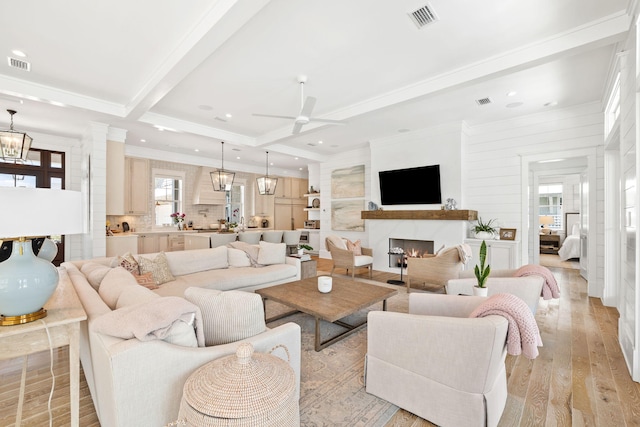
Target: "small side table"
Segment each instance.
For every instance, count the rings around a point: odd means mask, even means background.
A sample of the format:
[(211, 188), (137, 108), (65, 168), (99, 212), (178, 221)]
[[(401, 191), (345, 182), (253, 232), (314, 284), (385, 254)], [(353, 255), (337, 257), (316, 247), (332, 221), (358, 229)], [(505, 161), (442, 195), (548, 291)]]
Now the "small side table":
[(301, 261), (301, 279), (311, 278), (312, 277), (316, 277), (317, 275), (317, 261), (312, 259), (311, 260)]
[(406, 283), (403, 280), (403, 271), (405, 263), (405, 253), (394, 253), (390, 252), (387, 254), (392, 255), (399, 256), (400, 258), (400, 280), (391, 279), (387, 280), (387, 283), (397, 285), (402, 285)]
[[(70, 404), (71, 427), (79, 427), (79, 385), (80, 381), (79, 368), (79, 338), (80, 322), (86, 319), (86, 314), (65, 269), (59, 269), (59, 283), (57, 289), (45, 305), (47, 316), (43, 319), (24, 324), (0, 327), (0, 360), (12, 359), (50, 349), (46, 329), (48, 329), (53, 348), (69, 345)], [(19, 398), (15, 425), (19, 427), (21, 423), (24, 398), (24, 370)]]

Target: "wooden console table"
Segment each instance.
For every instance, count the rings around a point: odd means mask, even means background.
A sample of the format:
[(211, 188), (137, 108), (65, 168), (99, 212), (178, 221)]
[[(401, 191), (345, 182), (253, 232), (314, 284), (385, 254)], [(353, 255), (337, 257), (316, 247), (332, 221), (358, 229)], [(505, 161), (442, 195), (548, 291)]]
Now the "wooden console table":
[[(72, 283), (64, 269), (59, 269), (60, 280), (57, 289), (45, 305), (47, 316), (43, 319), (24, 324), (0, 327), (0, 360), (4, 360), (27, 356), (34, 353), (49, 350), (50, 346), (47, 334), (47, 328), (51, 339), (51, 346), (55, 348), (69, 345), (69, 350), (71, 427), (79, 427), (79, 386), (80, 382), (79, 365), (79, 336), (80, 322), (86, 319), (86, 314), (78, 298)], [(25, 373), (23, 369), (15, 426), (19, 427), (21, 423), (25, 389)]]

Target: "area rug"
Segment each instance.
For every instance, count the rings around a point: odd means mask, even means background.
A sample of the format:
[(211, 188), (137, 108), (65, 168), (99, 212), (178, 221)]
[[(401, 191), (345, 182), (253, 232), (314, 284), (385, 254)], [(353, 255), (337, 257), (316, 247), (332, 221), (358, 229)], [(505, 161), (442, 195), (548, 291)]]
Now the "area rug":
[[(384, 426), (392, 417), (399, 408), (394, 405), (367, 393), (364, 387), (364, 362), (367, 346), (367, 326), (346, 338), (331, 345), (319, 352), (314, 351), (314, 338), (315, 322), (313, 317), (302, 313), (298, 313), (268, 324), (272, 327), (289, 322), (300, 324), (302, 331), (301, 375), (301, 389), (300, 410), (302, 426)], [(408, 296), (403, 288), (363, 279), (357, 279), (365, 282), (398, 289), (399, 293), (387, 301), (387, 309), (391, 311), (408, 312)], [(344, 319), (347, 323), (363, 321), (369, 310), (382, 310), (382, 303), (378, 303), (369, 308)], [(345, 329), (329, 323), (323, 323), (321, 327), (323, 340), (336, 335)], [(267, 314), (271, 316), (288, 309), (280, 304), (267, 300)]]

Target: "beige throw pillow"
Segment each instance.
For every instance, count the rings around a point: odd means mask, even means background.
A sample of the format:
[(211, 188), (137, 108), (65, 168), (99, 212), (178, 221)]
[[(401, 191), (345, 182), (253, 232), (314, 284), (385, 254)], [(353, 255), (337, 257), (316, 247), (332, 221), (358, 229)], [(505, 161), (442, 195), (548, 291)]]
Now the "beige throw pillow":
[(228, 259), (229, 267), (233, 268), (246, 267), (251, 267), (251, 261), (248, 255), (245, 251), (231, 247), (228, 247)]
[(166, 256), (164, 252), (160, 252), (155, 258), (151, 259), (145, 258), (144, 256), (140, 256), (138, 261), (140, 269), (140, 274), (151, 272), (155, 281), (156, 285), (158, 285), (175, 280), (175, 278), (172, 274), (168, 264)]
[(285, 264), (286, 252), (286, 243), (272, 243), (261, 241), (259, 242), (260, 250), (258, 256), (258, 263), (264, 265), (281, 264)]
[(339, 249), (347, 250), (347, 247), (345, 242), (340, 236), (334, 235), (330, 235), (326, 237), (333, 245), (334, 246)]
[(206, 346), (218, 345), (233, 342), (254, 336), (266, 330), (263, 305), (261, 298), (258, 294), (240, 291), (228, 291), (224, 292), (216, 290), (192, 287), (186, 289), (184, 293), (185, 299), (199, 307), (202, 314), (204, 338)]
[(228, 247), (237, 249), (241, 250), (245, 252), (249, 258), (251, 265), (255, 267), (262, 267), (262, 265), (258, 263), (258, 258), (260, 250), (260, 246), (250, 244), (245, 242), (235, 241), (237, 242), (229, 242)]

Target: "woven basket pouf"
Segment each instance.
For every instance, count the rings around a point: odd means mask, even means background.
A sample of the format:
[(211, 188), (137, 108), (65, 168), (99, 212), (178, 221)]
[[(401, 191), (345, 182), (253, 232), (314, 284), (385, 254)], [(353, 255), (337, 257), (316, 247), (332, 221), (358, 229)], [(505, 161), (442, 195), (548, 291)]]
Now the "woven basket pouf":
[(270, 354), (255, 353), (252, 344), (242, 342), (234, 355), (227, 356), (210, 362), (196, 370), (187, 380), (184, 386), (178, 421), (182, 425), (197, 427), (224, 426), (232, 427), (259, 426), (271, 426), (276, 427), (291, 426), (299, 427), (299, 405), (296, 396), (295, 373), (286, 361)]

